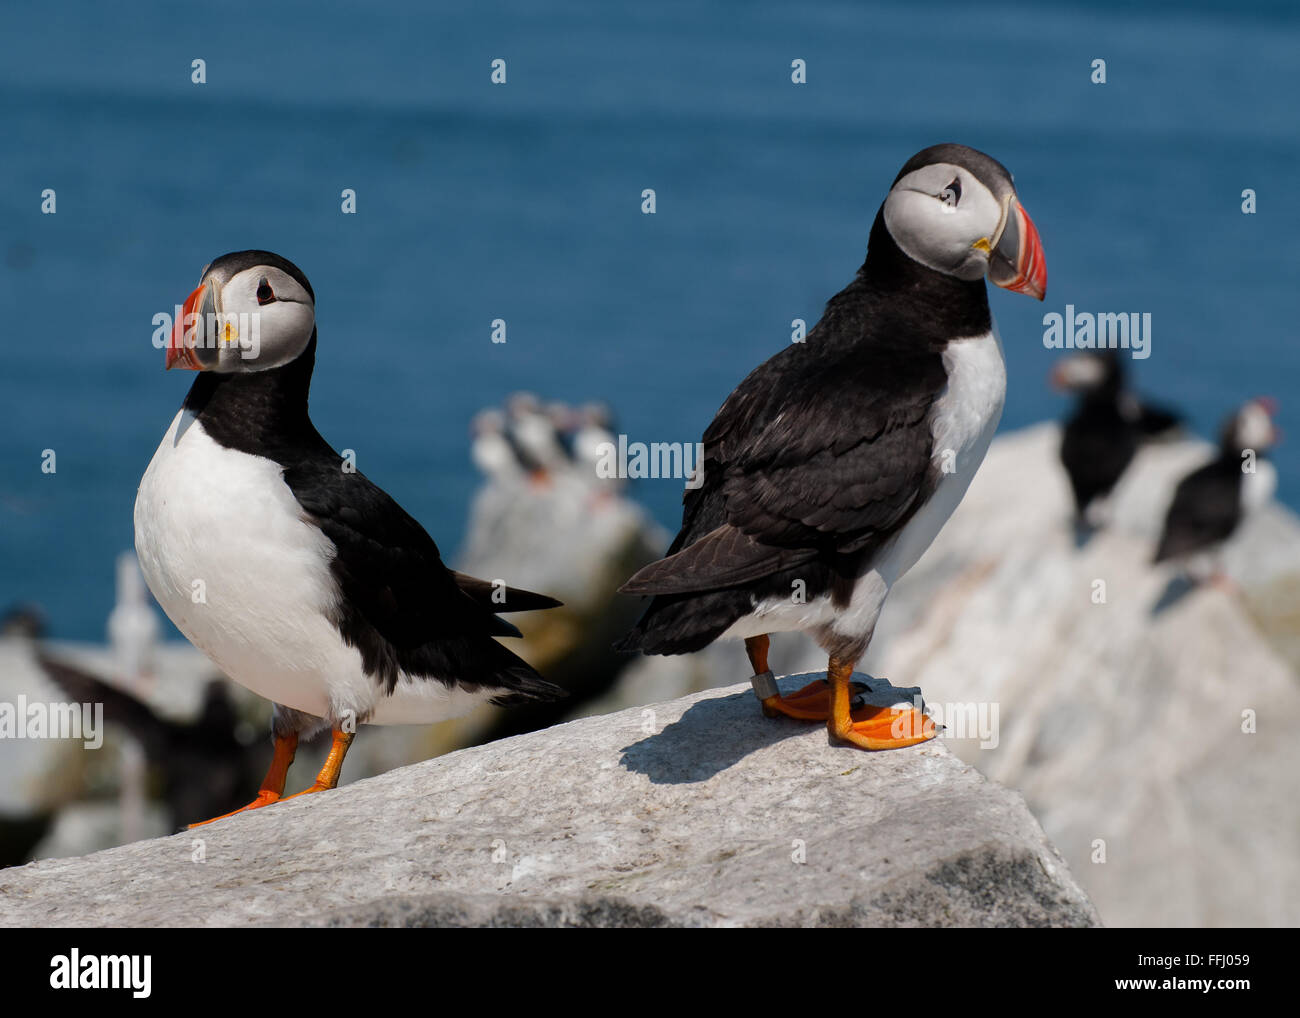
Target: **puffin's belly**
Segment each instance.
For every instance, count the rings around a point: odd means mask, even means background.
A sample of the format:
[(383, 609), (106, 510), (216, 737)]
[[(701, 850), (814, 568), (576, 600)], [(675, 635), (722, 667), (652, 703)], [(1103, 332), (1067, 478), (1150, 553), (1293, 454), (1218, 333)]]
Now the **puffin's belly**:
[(1277, 488), (1277, 474), (1275, 466), (1267, 460), (1257, 459), (1253, 472), (1242, 472), (1240, 503), (1243, 517), (1257, 511), (1273, 497)]
[(363, 672), (360, 653), (344, 644), (329, 618), (338, 594), (328, 567), (335, 550), (326, 536), (305, 520), (276, 462), (223, 447), (211, 439), (188, 411), (178, 413), (142, 479), (135, 506), (136, 549), (147, 583), (160, 605), (181, 632), (234, 680), (278, 703), (324, 717), (341, 699), (353, 700), (375, 686)]

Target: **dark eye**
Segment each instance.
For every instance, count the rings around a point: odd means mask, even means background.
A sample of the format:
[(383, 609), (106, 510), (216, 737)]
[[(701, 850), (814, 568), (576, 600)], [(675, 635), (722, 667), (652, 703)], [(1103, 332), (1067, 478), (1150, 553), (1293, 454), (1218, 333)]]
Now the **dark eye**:
[(256, 295), (259, 305), (265, 305), (277, 299), (274, 293), (266, 278), (264, 277), (260, 280)]
[(955, 177), (938, 195), (939, 199), (947, 206), (954, 207), (959, 203), (962, 192), (960, 179)]

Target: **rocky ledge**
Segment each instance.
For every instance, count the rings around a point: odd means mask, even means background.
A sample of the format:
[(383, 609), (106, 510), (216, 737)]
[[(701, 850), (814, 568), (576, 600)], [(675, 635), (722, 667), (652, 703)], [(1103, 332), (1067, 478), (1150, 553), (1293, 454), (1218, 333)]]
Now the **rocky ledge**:
[[(252, 812), (201, 829), (71, 859), (48, 860), (0, 872), (0, 922), (13, 926), (484, 926), (1096, 926), (1096, 912), (1020, 797), (951, 755), (942, 742), (876, 754), (830, 744), (824, 726), (762, 718), (747, 683), (567, 724), (443, 756), (324, 793)], [(805, 674), (782, 681), (787, 688), (809, 681)]]

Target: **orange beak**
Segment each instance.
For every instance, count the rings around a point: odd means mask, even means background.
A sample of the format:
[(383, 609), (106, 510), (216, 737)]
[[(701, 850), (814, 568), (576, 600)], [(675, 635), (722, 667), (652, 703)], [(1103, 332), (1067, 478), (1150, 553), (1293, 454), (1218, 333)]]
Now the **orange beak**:
[(1037, 228), (1014, 195), (1009, 200), (1002, 232), (990, 255), (988, 279), (996, 285), (1014, 292), (1025, 293), (1042, 301), (1045, 297), (1047, 278), (1045, 258)]
[(181, 314), (175, 322), (166, 350), (165, 359), (165, 369), (169, 370), (179, 365), (182, 369), (195, 370), (203, 370), (202, 366), (197, 359), (194, 352), (196, 338), (204, 334), (201, 303), (208, 288), (205, 284), (195, 289), (185, 301)]

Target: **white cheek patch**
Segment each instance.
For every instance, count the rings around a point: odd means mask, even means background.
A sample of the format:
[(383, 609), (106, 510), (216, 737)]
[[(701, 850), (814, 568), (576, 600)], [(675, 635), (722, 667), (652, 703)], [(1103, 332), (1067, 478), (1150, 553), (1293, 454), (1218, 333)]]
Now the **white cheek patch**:
[[(1002, 217), (1002, 208), (987, 187), (967, 172), (949, 164), (934, 164), (908, 174), (896, 184), (885, 201), (884, 210), (885, 223), (893, 239), (909, 257), (933, 270), (965, 279), (979, 279), (987, 269), (987, 252), (973, 246), (983, 237), (991, 244)], [(936, 197), (946, 191), (954, 178), (960, 183), (961, 194), (956, 203)]]
[[(265, 266), (258, 266), (236, 274), (222, 288), (222, 311), (230, 323), (231, 342), (222, 349), (218, 370), (227, 372), (264, 370), (285, 365), (304, 351), (314, 327), (314, 309), (307, 294), (295, 280), (280, 270)], [(258, 301), (257, 292), (264, 278), (278, 298), (263, 305)]]
[(1106, 368), (1101, 358), (1086, 353), (1062, 359), (1057, 366), (1060, 378), (1070, 388), (1091, 388), (1103, 382)]
[(1260, 449), (1269, 449), (1274, 441), (1274, 428), (1271, 418), (1263, 408), (1254, 402), (1244, 408), (1239, 417), (1237, 427), (1237, 438), (1243, 448)]

